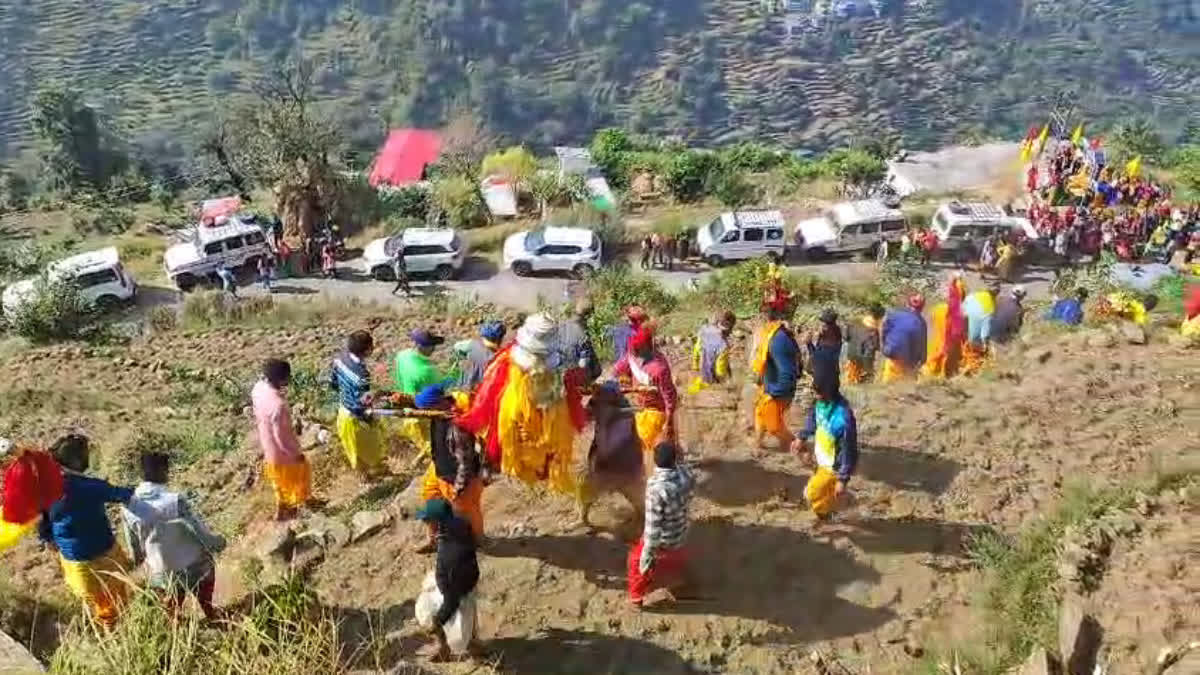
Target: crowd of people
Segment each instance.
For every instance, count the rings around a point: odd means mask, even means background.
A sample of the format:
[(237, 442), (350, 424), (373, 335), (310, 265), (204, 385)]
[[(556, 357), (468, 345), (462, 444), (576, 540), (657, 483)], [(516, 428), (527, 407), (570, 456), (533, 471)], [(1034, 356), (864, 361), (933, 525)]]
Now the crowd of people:
[[(585, 301), (572, 306), (561, 319), (537, 312), (511, 327), (498, 320), (483, 321), (476, 337), (453, 344), (453, 367), (440, 368), (437, 352), (447, 341), (431, 330), (414, 330), (410, 346), (390, 358), (389, 382), (377, 386), (371, 363), (376, 343), (370, 331), (355, 331), (331, 361), (329, 386), (337, 401), (336, 432), (348, 467), (370, 482), (388, 474), (385, 438), (399, 433), (427, 460), (417, 516), (427, 528), (416, 553), (435, 555), (416, 604), (417, 620), (434, 637), (426, 652), (438, 660), (468, 653), (474, 645), (480, 548), (487, 542), (482, 494), (502, 476), (574, 500), (586, 526), (589, 508), (601, 492), (618, 491), (631, 500), (642, 530), (627, 552), (627, 598), (639, 608), (653, 591), (664, 590), (668, 600), (692, 588), (688, 509), (697, 486), (676, 424), (682, 404), (670, 363), (655, 340), (655, 325), (644, 309), (630, 306), (610, 332), (615, 361), (602, 364), (586, 327), (593, 308)], [(926, 311), (926, 298), (915, 294), (899, 307), (871, 306), (846, 322), (828, 308), (807, 331), (793, 322), (797, 304), (773, 266), (766, 282), (761, 317), (748, 350), (748, 376), (757, 384), (757, 397), (745, 420), (759, 446), (793, 453), (813, 471), (803, 494), (819, 530), (843, 505), (859, 463), (857, 418), (842, 385), (972, 375), (991, 357), (993, 343), (1010, 339), (1021, 330), (1025, 313), (1023, 289), (990, 285), (970, 291), (959, 273), (950, 278), (944, 299)], [(182, 495), (170, 488), (170, 457), (153, 451), (140, 456), (142, 484), (126, 488), (89, 475), (90, 442), (74, 433), (44, 449), (18, 444), (5, 469), (0, 545), (7, 548), (33, 529), (59, 555), (65, 583), (101, 625), (114, 626), (127, 600), (129, 572), (144, 563), (148, 582), (175, 612), (193, 594), (206, 618), (220, 617), (213, 603), (216, 557), (226, 546)], [(313, 495), (313, 475), (287, 401), (292, 368), (285, 359), (271, 358), (249, 392), (263, 475), (274, 494), (274, 520), (285, 521), (325, 505)], [(695, 374), (688, 395), (735, 380), (731, 336), (737, 319), (721, 311), (698, 330), (691, 352)], [(1144, 325), (1153, 298), (1111, 294), (1096, 303), (1096, 310)], [(1055, 302), (1047, 317), (1073, 325), (1083, 320), (1085, 292)], [(790, 428), (790, 409), (807, 380), (812, 401), (798, 430)], [(1185, 328), (1200, 333), (1200, 289), (1193, 289), (1185, 304)], [(575, 442), (590, 424), (594, 429), (587, 459), (577, 462)], [(119, 503), (125, 546), (119, 543), (105, 508)]]
[(1180, 252), (1180, 263), (1200, 262), (1200, 205), (1174, 204), (1169, 188), (1141, 174), (1140, 161), (1132, 160), (1122, 169), (1104, 164), (1103, 153), (1096, 148), (1086, 148), (1077, 143), (1061, 141), (1054, 144), (1048, 151), (1045, 162), (1033, 161), (1026, 170), (1026, 187), (1030, 200), (1028, 216), (1041, 238), (1060, 258), (1069, 259), (1081, 254), (1093, 256), (1107, 251), (1123, 261), (1152, 260), (1165, 263), (1175, 259), (1176, 252)]

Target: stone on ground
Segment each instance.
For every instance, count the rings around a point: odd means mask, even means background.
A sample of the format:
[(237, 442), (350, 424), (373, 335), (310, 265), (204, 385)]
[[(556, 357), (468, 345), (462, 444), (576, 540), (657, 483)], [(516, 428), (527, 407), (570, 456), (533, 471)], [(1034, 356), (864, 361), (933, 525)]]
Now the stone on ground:
[(351, 531), (350, 542), (356, 542), (381, 530), (390, 524), (393, 517), (385, 511), (361, 511), (354, 515), (351, 522)]
[(0, 630), (0, 675), (26, 675), (46, 672), (42, 666), (25, 647), (4, 632)]
[(1060, 607), (1059, 638), (1060, 653), (1063, 659), (1065, 675), (1092, 675), (1102, 638), (1102, 631), (1096, 619), (1084, 611), (1082, 599), (1072, 594), (1065, 597)]

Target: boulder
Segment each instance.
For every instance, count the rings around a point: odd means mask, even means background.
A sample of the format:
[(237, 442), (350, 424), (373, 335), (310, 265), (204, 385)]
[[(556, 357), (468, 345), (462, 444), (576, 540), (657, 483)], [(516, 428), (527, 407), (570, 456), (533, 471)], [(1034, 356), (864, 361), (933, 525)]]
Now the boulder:
[(1116, 337), (1107, 330), (1099, 329), (1087, 332), (1084, 336), (1084, 343), (1087, 347), (1096, 348), (1110, 348), (1115, 346), (1117, 342)]
[(1017, 675), (1059, 675), (1059, 670), (1057, 660), (1044, 648), (1038, 647), (1033, 651), (1017, 673)]
[(407, 487), (393, 498), (389, 506), (390, 511), (403, 519), (408, 519), (421, 505), (420, 499), (422, 488), (423, 476), (419, 474), (412, 479)]
[(17, 675), (21, 674), (44, 673), (45, 669), (24, 646), (2, 631), (0, 631), (0, 673)]
[(1147, 338), (1146, 331), (1144, 327), (1134, 323), (1126, 321), (1119, 324), (1119, 331), (1122, 339), (1130, 344), (1141, 345), (1147, 344)]
[(323, 516), (314, 516), (308, 520), (308, 529), (297, 536), (297, 545), (301, 546), (307, 541), (323, 548), (341, 548), (349, 544), (351, 539), (350, 528), (343, 523), (335, 519)]
[(1092, 675), (1102, 638), (1102, 631), (1096, 619), (1085, 612), (1082, 599), (1075, 595), (1067, 595), (1060, 606), (1059, 625), (1059, 646), (1064, 665), (1064, 675)]
[(389, 525), (392, 521), (392, 515), (386, 511), (362, 511), (357, 513), (352, 517), (350, 529), (350, 542), (356, 542), (381, 530)]
[(289, 524), (283, 523), (275, 523), (263, 532), (254, 549), (257, 556), (265, 561), (273, 559), (285, 562), (289, 560), (296, 544), (296, 537), (295, 532)]

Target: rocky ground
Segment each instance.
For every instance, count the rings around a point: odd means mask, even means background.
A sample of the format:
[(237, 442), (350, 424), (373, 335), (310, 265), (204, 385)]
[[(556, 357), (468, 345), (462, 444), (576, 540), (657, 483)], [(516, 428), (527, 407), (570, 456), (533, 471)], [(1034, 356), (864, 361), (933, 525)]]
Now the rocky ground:
[[(860, 419), (861, 463), (851, 505), (832, 527), (815, 534), (802, 494), (807, 472), (793, 455), (750, 448), (745, 392), (737, 385), (686, 399), (680, 432), (701, 479), (690, 537), (699, 584), (699, 597), (638, 612), (628, 606), (623, 591), (630, 509), (618, 498), (606, 498), (597, 510), (598, 534), (577, 528), (571, 502), (503, 480), (485, 493), (488, 543), (481, 560), (481, 628), (487, 651), (484, 664), (412, 665), (424, 673), (680, 673), (907, 672), (925, 652), (955, 641), (977, 639), (980, 574), (968, 558), (967, 543), (987, 530), (1009, 535), (1051, 511), (1071, 482), (1111, 486), (1187, 460), (1200, 443), (1200, 363), (1162, 341), (1135, 347), (1094, 334), (1041, 331), (1004, 349), (994, 366), (977, 379), (851, 388), (848, 393)], [(128, 347), (61, 346), (22, 352), (0, 364), (0, 433), (45, 441), (68, 428), (87, 431), (101, 452), (96, 469), (105, 476), (126, 478), (133, 445), (149, 431), (176, 431), (188, 440), (177, 483), (194, 494), (201, 511), (236, 543), (222, 559), (218, 593), (223, 603), (235, 604), (259, 562), (281, 563), (285, 557), (308, 570), (323, 602), (343, 621), (343, 639), (357, 669), (386, 671), (410, 663), (422, 639), (412, 620), (412, 602), (432, 559), (413, 553), (423, 530), (408, 518), (406, 486), (423, 468), (402, 443), (394, 442), (391, 478), (376, 486), (359, 485), (334, 449), (315, 450), (316, 484), (330, 506), (285, 531), (266, 522), (271, 502), (264, 486), (243, 487), (256, 455), (243, 408), (255, 366), (267, 355), (286, 354), (307, 373), (293, 397), (321, 401), (325, 364), (349, 329), (370, 323), (381, 343), (378, 359), (393, 353), (417, 318), (386, 314), (280, 331), (237, 327), (200, 334), (169, 332), (138, 339)], [(1200, 639), (1195, 566), (1200, 556), (1194, 521), (1200, 499), (1184, 485), (1140, 504), (1101, 541), (1064, 542), (1066, 565), (1085, 565), (1094, 579), (1081, 591), (1065, 576), (1064, 591), (1078, 592), (1103, 629), (1103, 656), (1114, 673), (1138, 672), (1165, 648)], [(0, 559), (13, 584), (39, 594), (64, 597), (57, 563), (30, 541)], [(691, 377), (684, 354), (672, 346), (677, 380)], [(53, 649), (52, 634), (35, 636), (35, 653)], [(448, 325), (451, 334), (467, 335), (467, 325)], [(310, 403), (309, 418), (321, 417), (319, 405)], [(1083, 560), (1098, 549), (1101, 562)]]

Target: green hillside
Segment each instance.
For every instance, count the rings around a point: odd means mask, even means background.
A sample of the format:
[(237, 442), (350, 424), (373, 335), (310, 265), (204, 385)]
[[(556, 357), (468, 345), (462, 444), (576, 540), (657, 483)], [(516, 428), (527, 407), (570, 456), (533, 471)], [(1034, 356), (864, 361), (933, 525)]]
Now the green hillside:
[[(616, 125), (712, 144), (745, 136), (766, 137), (797, 146), (828, 147), (858, 134), (894, 131), (912, 148), (958, 139), (968, 132), (1019, 135), (1062, 89), (1072, 90), (1089, 117), (1110, 123), (1131, 112), (1149, 116), (1168, 129), (1179, 127), (1200, 101), (1200, 10), (1194, 3), (1153, 0), (878, 0), (879, 16), (818, 19), (783, 11), (778, 0), (142, 0), (0, 0), (0, 156), (14, 154), (30, 142), (28, 101), (41, 82), (58, 79), (83, 89), (129, 139), (149, 144), (184, 136), (233, 93), (246, 92), (264, 68), (296, 51), (323, 62), (322, 95), (339, 104), (338, 118), (363, 147), (372, 145), (389, 124), (439, 125), (458, 109), (475, 110), (496, 130), (539, 145), (581, 140), (597, 127)], [(789, 37), (788, 24), (806, 26)]]

